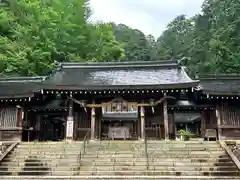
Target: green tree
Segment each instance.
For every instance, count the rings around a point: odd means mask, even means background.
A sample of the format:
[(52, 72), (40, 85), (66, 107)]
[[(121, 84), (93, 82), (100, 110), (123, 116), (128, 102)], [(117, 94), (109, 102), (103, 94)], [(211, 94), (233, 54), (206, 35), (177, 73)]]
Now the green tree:
[(144, 34), (144, 33), (139, 30), (135, 29), (133, 29), (123, 24), (115, 25), (117, 24), (112, 23), (114, 31), (114, 35), (115, 35), (117, 41), (121, 43), (123, 48), (124, 48), (126, 57), (122, 60), (127, 61), (147, 61), (152, 60), (151, 52), (152, 50), (152, 45), (149, 44), (148, 40)]
[(236, 0), (205, 0), (202, 7), (202, 13), (188, 19), (184, 16), (179, 16), (171, 22), (169, 24), (166, 31), (159, 37), (157, 42), (158, 56), (162, 58), (179, 58), (188, 57), (185, 63), (192, 74), (219, 73), (239, 73), (240, 67), (240, 48), (239, 44), (240, 38), (240, 30), (239, 32), (240, 24), (240, 1)]
[(180, 15), (168, 24), (167, 28), (157, 40), (157, 46), (158, 56), (162, 59), (167, 59), (174, 58), (178, 59), (189, 55), (188, 50), (191, 45), (192, 38), (193, 34), (194, 24), (192, 20), (193, 19), (187, 19), (184, 15)]
[(87, 0), (41, 0), (26, 0), (22, 1), (16, 0), (4, 0), (1, 5), (0, 14), (0, 51), (1, 69), (0, 73), (4, 74), (27, 75), (45, 75), (54, 67), (55, 61), (106, 61), (114, 59), (118, 60), (124, 56), (124, 52), (115, 38), (113, 34), (111, 25), (107, 24), (93, 24), (88, 21), (91, 13)]

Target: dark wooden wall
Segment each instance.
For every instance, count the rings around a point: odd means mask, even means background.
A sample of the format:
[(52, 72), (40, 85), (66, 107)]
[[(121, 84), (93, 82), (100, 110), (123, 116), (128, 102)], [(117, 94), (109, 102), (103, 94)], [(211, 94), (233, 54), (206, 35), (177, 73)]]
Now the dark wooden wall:
[(145, 123), (146, 137), (150, 139), (152, 138), (155, 139), (164, 139), (164, 126), (163, 109), (162, 104), (155, 106), (153, 112), (152, 107), (145, 107)]
[(12, 141), (21, 140), (22, 138), (22, 115), (23, 109), (18, 108), (15, 106), (7, 107), (1, 107), (0, 110), (0, 140), (5, 141)]
[(240, 108), (237, 104), (223, 103), (219, 105), (220, 119), (220, 128), (219, 126), (220, 132), (220, 137), (223, 139), (239, 139), (240, 137)]
[(91, 117), (90, 110), (88, 109), (86, 109), (86, 111), (82, 108), (77, 108), (79, 109), (75, 109), (74, 124), (75, 122), (74, 127), (74, 140), (82, 140), (88, 131), (90, 130), (91, 126), (91, 122), (90, 115)]

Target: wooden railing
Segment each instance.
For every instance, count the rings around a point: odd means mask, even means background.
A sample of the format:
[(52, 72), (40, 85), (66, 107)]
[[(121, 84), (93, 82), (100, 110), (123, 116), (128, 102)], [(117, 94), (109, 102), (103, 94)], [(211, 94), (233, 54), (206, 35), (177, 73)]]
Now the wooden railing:
[(19, 143), (19, 141), (15, 142), (9, 143), (7, 141), (6, 143), (4, 142), (1, 143), (9, 145), (6, 149), (2, 149), (3, 151), (0, 155), (0, 163), (8, 154), (8, 153), (12, 151)]
[(218, 141), (220, 145), (226, 152), (231, 158), (239, 170), (240, 170), (240, 161), (232, 151), (227, 145), (225, 141), (220, 140)]
[(78, 165), (80, 171), (81, 166), (81, 162), (83, 157), (86, 152), (86, 147), (88, 143), (89, 145), (90, 134), (90, 130), (88, 130), (84, 137), (83, 141), (83, 145), (80, 149), (80, 151), (78, 157)]

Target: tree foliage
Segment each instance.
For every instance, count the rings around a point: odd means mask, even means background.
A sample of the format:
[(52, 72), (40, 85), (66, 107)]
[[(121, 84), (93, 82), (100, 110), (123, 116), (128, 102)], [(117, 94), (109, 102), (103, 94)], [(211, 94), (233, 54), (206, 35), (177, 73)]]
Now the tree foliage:
[(63, 61), (109, 61), (113, 59), (117, 60), (122, 58), (124, 54), (124, 51), (116, 40), (113, 33), (111, 24), (92, 24), (87, 21), (91, 13), (88, 2), (84, 0), (34, 0), (5, 0), (1, 2), (0, 15), (0, 74), (31, 75), (43, 75), (48, 73), (53, 67), (56, 61), (60, 62)]
[(240, 13), (240, 1), (236, 0), (205, 0), (202, 6), (202, 13), (190, 18), (187, 18), (183, 15), (179, 16), (171, 22), (169, 24), (166, 31), (157, 39), (158, 55), (163, 58), (181, 58), (186, 57), (187, 61), (183, 62), (189, 67), (190, 72), (194, 74), (196, 73), (200, 74), (209, 73), (239, 73), (240, 67), (240, 47), (239, 43)]
[(133, 29), (123, 24), (119, 24), (117, 25), (113, 23), (112, 22), (115, 38), (116, 36), (116, 40), (120, 42), (125, 51), (125, 57), (124, 61), (145, 61), (154, 60), (155, 56), (154, 57), (156, 51), (154, 51), (155, 45), (155, 41), (153, 36), (149, 35), (150, 36), (145, 36), (144, 33), (139, 30), (135, 29)]
[(139, 30), (131, 28), (123, 24), (105, 23), (92, 23), (88, 20), (91, 15), (91, 10), (87, 0), (1, 0), (0, 7), (0, 74), (9, 75), (22, 75), (26, 76), (35, 75), (45, 75), (50, 72), (57, 62), (68, 61), (145, 61), (176, 58), (174, 59), (182, 59), (182, 63), (187, 66), (190, 74), (219, 73), (238, 73), (240, 69), (240, 10), (240, 0), (205, 0), (202, 6), (202, 12), (192, 17), (187, 17), (184, 15), (179, 15), (169, 23), (166, 29), (157, 40), (151, 35), (145, 35)]

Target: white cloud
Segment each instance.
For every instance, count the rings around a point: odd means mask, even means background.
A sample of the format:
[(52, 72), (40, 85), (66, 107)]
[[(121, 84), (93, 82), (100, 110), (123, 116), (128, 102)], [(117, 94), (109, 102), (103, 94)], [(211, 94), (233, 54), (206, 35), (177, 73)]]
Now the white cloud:
[(195, 14), (200, 12), (203, 0), (90, 0), (90, 4), (94, 13), (91, 18), (94, 22), (100, 20), (106, 22), (114, 22), (118, 24), (121, 23), (140, 30), (147, 34), (151, 34), (158, 37), (164, 29), (168, 23), (170, 21), (178, 15), (185, 14), (191, 16)]

